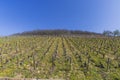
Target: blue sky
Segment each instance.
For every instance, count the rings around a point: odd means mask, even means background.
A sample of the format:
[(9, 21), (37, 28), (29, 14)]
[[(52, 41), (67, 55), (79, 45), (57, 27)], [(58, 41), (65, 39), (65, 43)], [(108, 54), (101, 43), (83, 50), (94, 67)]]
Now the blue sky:
[(83, 30), (87, 31), (98, 32), (99, 33), (104, 31), (105, 30), (110, 30), (112, 31), (116, 29), (120, 29), (120, 0), (0, 0), (0, 35), (8, 35), (19, 32), (34, 30), (39, 29), (59, 29), (78, 30)]

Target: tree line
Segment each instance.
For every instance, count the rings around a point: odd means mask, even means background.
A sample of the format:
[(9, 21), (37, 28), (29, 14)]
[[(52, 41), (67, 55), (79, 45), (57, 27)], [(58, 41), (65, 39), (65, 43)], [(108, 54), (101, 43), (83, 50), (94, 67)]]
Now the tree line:
[(15, 35), (51, 35), (55, 36), (68, 35), (74, 35), (81, 36), (85, 36), (89, 35), (89, 36), (91, 35), (94, 36), (92, 35), (97, 36), (102, 36), (100, 37), (105, 36), (120, 36), (120, 31), (118, 30), (112, 31), (106, 30), (102, 32), (104, 33), (98, 33), (85, 31), (73, 30), (35, 30), (31, 31), (27, 31), (20, 33), (12, 34)]
[(103, 35), (108, 36), (120, 36), (120, 31), (118, 30), (111, 31), (107, 30), (103, 32)]
[(63, 35), (100, 35), (102, 34), (91, 32), (86, 31), (72, 30), (36, 30), (32, 31), (29, 31), (15, 34), (13, 35), (58, 35), (56, 36)]

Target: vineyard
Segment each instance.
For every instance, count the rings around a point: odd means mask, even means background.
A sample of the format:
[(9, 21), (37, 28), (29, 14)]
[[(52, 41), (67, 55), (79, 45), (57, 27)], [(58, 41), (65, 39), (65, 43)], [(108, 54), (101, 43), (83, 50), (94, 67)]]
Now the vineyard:
[(120, 38), (90, 38), (70, 37), (65, 37), (45, 36), (13, 36), (11, 37), (6, 37), (0, 38), (0, 77), (24, 78), (28, 78), (49, 79), (57, 79), (76, 80), (120, 80)]

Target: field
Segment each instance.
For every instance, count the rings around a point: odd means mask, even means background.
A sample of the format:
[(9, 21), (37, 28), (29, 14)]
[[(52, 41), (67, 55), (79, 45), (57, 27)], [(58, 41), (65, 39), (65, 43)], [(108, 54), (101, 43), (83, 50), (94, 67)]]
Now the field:
[(14, 37), (6, 37), (0, 38), (0, 77), (24, 78), (29, 78), (48, 79), (52, 79), (50, 78), (56, 79), (77, 80), (120, 80), (120, 38), (88, 38), (72, 37), (68, 37), (38, 36), (20, 36), (22, 37), (16, 36), (17, 37), (13, 36)]

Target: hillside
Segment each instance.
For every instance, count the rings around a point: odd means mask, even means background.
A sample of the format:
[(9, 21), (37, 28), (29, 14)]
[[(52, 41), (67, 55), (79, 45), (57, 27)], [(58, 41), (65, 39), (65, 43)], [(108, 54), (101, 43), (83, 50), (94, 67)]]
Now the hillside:
[(87, 38), (75, 37), (71, 37), (57, 36), (59, 37), (53, 36), (14, 36), (12, 37), (8, 37), (0, 38), (0, 77), (22, 78), (30, 78), (47, 79), (51, 79), (79, 80), (119, 80), (120, 78), (120, 43), (120, 38)]

